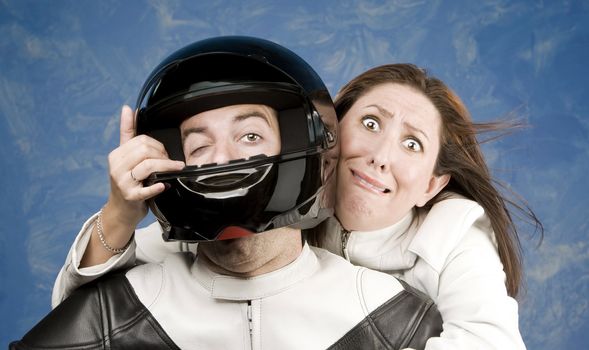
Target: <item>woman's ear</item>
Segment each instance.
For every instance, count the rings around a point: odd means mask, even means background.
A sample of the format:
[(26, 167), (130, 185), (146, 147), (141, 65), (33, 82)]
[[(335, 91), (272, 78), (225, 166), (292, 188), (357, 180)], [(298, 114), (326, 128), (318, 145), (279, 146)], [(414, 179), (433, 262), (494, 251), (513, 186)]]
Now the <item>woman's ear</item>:
[(444, 174), (439, 176), (433, 175), (430, 180), (427, 191), (423, 194), (421, 199), (415, 205), (419, 207), (423, 207), (427, 202), (438, 194), (449, 182), (451, 178), (451, 174)]

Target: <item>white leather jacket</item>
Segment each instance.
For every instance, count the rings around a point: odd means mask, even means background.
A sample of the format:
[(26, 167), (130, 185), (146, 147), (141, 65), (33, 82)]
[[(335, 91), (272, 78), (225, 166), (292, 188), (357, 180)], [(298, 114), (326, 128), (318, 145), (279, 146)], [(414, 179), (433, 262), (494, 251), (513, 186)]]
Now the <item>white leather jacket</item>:
[[(129, 271), (126, 275), (141, 302), (149, 310), (172, 340), (182, 349), (325, 349), (337, 342), (375, 310), (405, 289), (396, 279), (388, 275), (352, 265), (339, 257), (323, 250), (305, 245), (301, 254), (294, 262), (276, 271), (252, 278), (245, 279), (216, 274), (191, 253), (178, 253), (169, 255), (162, 263), (142, 265)], [(391, 318), (395, 321), (388, 326), (413, 322), (410, 317), (405, 318), (401, 312)]]
[[(440, 337), (430, 339), (427, 343), (426, 350), (455, 349), (504, 349), (517, 350), (525, 348), (518, 326), (518, 306), (516, 301), (508, 296), (505, 284), (505, 275), (497, 250), (494, 234), (482, 207), (475, 202), (458, 196), (434, 204), (430, 211), (418, 217), (412, 212), (396, 224), (380, 230), (369, 232), (345, 232), (334, 218), (328, 222), (328, 240), (325, 248), (337, 254), (344, 255), (354, 264), (385, 272), (400, 278), (430, 296), (436, 303), (444, 321), (444, 330)], [(342, 241), (347, 241), (344, 249)]]
[[(525, 349), (518, 325), (518, 306), (516, 301), (507, 295), (503, 267), (498, 256), (494, 235), (482, 208), (475, 202), (459, 197), (439, 202), (424, 216), (413, 221), (412, 213), (395, 225), (373, 232), (350, 232), (346, 246), (347, 256), (352, 263), (385, 272), (397, 276), (428, 295), (436, 302), (444, 320), (444, 330), (441, 336), (428, 340), (426, 350), (451, 349)], [(94, 279), (111, 270), (120, 268), (133, 262), (137, 248), (137, 259), (143, 261), (161, 261), (171, 252), (188, 249), (175, 243), (163, 243), (160, 234), (161, 230), (157, 222), (147, 227), (136, 231), (135, 240), (125, 253), (117, 255), (101, 266), (79, 269), (78, 266), (86, 246), (96, 216), (92, 216), (84, 225), (69, 253), (65, 264), (59, 274), (53, 290), (52, 303), (54, 307), (77, 287)], [(328, 222), (329, 231), (327, 235), (330, 239), (326, 248), (337, 254), (344, 255), (341, 243), (341, 228), (335, 219)]]
[(70, 349), (111, 348), (222, 349), (395, 349), (407, 348), (423, 349), (427, 339), (440, 333), (442, 322), (436, 307), (428, 297), (389, 275), (353, 265), (340, 257), (319, 248), (310, 248), (306, 243), (300, 255), (291, 263), (275, 271), (251, 278), (232, 277), (215, 273), (196, 255), (186, 252), (168, 254), (163, 262), (140, 265), (129, 270), (123, 279), (113, 283), (106, 275), (106, 282), (89, 283), (65, 300), (19, 341), (10, 344), (10, 349), (66, 348)]

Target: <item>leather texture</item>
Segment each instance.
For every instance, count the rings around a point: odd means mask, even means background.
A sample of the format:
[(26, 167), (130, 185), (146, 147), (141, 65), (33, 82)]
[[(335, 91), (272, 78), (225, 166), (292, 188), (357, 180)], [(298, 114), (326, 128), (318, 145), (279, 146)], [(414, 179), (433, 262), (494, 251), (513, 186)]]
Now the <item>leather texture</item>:
[[(11, 343), (9, 349), (179, 349), (164, 331), (149, 311), (142, 305), (122, 272), (102, 278), (79, 289), (63, 302), (24, 336), (22, 340)], [(401, 281), (404, 290), (376, 309), (328, 349), (346, 350), (351, 349), (400, 349), (408, 347), (418, 350), (424, 349), (428, 338), (438, 336), (442, 329), (442, 320), (434, 303), (424, 294)]]
[(20, 340), (10, 344), (9, 349), (144, 349), (179, 349), (163, 330), (157, 321), (151, 314), (139, 301), (123, 273), (116, 273), (105, 277), (83, 286), (76, 291), (43, 319)]
[(442, 330), (442, 320), (437, 308), (431, 299), (424, 294), (400, 280), (406, 290), (394, 297), (374, 311), (365, 319), (329, 348), (329, 350), (368, 349), (381, 349), (394, 350), (407, 348), (418, 349), (424, 349), (428, 339), (432, 337), (438, 337)]

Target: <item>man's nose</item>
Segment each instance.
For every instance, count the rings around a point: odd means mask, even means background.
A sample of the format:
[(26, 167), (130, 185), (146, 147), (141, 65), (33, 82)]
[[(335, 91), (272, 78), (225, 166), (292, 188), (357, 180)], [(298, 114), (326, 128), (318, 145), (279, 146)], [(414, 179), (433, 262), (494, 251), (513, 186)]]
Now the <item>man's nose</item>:
[(239, 153), (236, 147), (229, 142), (221, 142), (215, 146), (215, 150), (211, 161), (212, 163), (223, 164), (227, 163), (232, 160), (239, 158)]

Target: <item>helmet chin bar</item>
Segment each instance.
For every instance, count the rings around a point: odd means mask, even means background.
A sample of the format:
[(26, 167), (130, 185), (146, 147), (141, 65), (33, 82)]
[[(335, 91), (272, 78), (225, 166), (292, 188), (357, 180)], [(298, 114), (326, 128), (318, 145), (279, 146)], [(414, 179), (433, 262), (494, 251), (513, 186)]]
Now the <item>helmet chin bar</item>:
[(252, 187), (264, 180), (272, 168), (273, 164), (266, 164), (253, 168), (239, 169), (220, 173), (203, 175), (189, 178), (178, 178), (177, 181), (187, 190), (193, 193), (198, 194), (206, 198), (215, 199), (222, 199), (245, 196)]

